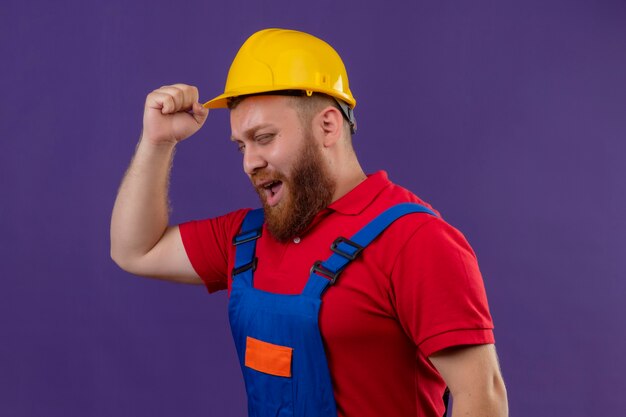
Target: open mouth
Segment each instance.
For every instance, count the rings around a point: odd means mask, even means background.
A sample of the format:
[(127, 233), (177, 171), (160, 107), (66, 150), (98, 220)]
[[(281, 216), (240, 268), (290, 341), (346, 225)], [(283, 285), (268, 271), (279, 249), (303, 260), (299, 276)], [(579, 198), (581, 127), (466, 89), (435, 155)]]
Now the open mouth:
[(266, 203), (270, 206), (275, 206), (281, 200), (283, 186), (283, 182), (279, 180), (274, 180), (276, 181), (271, 181), (263, 185), (262, 187), (265, 197)]

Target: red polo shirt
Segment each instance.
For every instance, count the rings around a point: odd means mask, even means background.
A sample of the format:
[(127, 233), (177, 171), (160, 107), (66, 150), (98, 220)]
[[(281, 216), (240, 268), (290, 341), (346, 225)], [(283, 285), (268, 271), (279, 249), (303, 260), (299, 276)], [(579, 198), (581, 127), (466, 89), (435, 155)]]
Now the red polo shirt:
[[(476, 257), (463, 235), (441, 219), (427, 214), (411, 214), (397, 220), (350, 264), (324, 296), (320, 316), (320, 329), (325, 344), (339, 417), (375, 417), (440, 416), (444, 413), (441, 398), (445, 384), (427, 357), (440, 349), (458, 345), (494, 343), (492, 322)], [(323, 260), (331, 256), (330, 245), (338, 236), (349, 237), (387, 208), (404, 201), (430, 206), (405, 189), (390, 182), (385, 172), (377, 172), (318, 214), (311, 225), (301, 236), (287, 243), (276, 242), (265, 229), (257, 244), (258, 266), (254, 274), (254, 287), (270, 292), (289, 294), (300, 293), (308, 278), (310, 268), (316, 260)], [(180, 231), (189, 259), (210, 292), (230, 288), (230, 272), (234, 263), (234, 249), (231, 242), (248, 210), (244, 209), (216, 218), (180, 224)]]

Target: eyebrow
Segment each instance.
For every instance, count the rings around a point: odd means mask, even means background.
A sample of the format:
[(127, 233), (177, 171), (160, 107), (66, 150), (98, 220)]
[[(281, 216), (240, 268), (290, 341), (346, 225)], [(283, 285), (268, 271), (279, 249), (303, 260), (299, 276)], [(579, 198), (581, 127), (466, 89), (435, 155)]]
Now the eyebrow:
[[(247, 138), (252, 137), (255, 132), (264, 128), (274, 126), (273, 124), (269, 123), (265, 123), (263, 124), (257, 125), (250, 128), (244, 131), (243, 134), (244, 138)], [(241, 140), (237, 138), (231, 134), (230, 140), (233, 141), (238, 141)]]

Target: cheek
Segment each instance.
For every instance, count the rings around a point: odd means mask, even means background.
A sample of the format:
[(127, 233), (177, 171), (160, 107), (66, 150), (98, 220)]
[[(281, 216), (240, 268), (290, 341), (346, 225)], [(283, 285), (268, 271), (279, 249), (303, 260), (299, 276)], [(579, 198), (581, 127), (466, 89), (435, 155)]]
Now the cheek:
[(284, 173), (290, 173), (294, 163), (302, 151), (301, 147), (295, 146), (294, 142), (281, 141), (284, 143), (277, 142), (268, 149), (266, 154), (268, 163), (276, 169)]

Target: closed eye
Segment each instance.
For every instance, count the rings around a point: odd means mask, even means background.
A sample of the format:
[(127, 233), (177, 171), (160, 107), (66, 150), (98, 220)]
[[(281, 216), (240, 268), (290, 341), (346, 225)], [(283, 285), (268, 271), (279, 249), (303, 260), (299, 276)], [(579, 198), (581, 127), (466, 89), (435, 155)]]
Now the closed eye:
[(261, 134), (254, 137), (255, 142), (259, 143), (260, 144), (265, 144), (271, 141), (277, 135), (273, 133), (264, 133), (266, 134)]
[(243, 142), (239, 141), (234, 141), (235, 145), (236, 145), (239, 152), (243, 153), (245, 149), (245, 144)]

